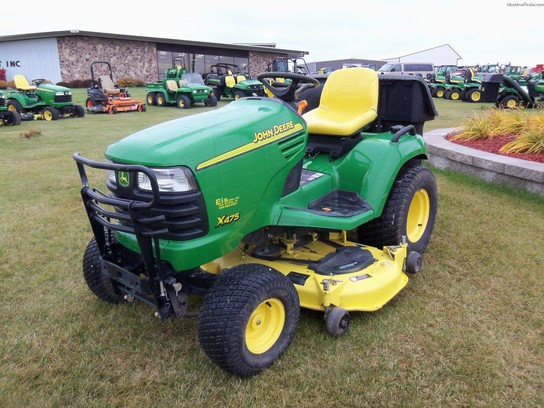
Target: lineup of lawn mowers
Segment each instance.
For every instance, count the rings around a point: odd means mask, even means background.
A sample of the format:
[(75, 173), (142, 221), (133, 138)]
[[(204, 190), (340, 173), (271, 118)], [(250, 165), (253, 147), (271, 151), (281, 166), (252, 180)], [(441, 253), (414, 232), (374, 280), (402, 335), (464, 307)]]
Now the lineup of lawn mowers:
[(542, 66), (538, 66), (532, 69), (520, 66), (489, 64), (490, 65), (461, 67), (454, 65), (444, 65), (435, 67), (435, 74), (426, 79), (433, 97), (476, 103), (478, 102), (493, 103), (499, 108), (536, 108), (541, 109), (544, 105), (544, 79), (542, 75)]
[(21, 121), (40, 120), (52, 121), (64, 118), (73, 117), (77, 118), (86, 116), (84, 112), (116, 114), (120, 112), (146, 112), (146, 105), (164, 106), (175, 105), (181, 109), (187, 109), (199, 102), (205, 106), (215, 106), (221, 98), (231, 98), (235, 100), (241, 97), (264, 95), (264, 85), (259, 81), (251, 78), (247, 73), (243, 73), (236, 64), (217, 64), (211, 67), (211, 72), (205, 75), (187, 72), (181, 61), (175, 60), (172, 68), (166, 70), (162, 81), (146, 84), (146, 99), (133, 99), (127, 87), (119, 86), (114, 79), (112, 66), (109, 62), (101, 61), (93, 62), (90, 67), (91, 77), (91, 84), (87, 90), (87, 96), (84, 107), (73, 103), (71, 89), (64, 86), (55, 85), (44, 79), (36, 79), (29, 81), (24, 75), (18, 74), (13, 76), (13, 88), (6, 92), (0, 90), (0, 124), (11, 126), (19, 125)]

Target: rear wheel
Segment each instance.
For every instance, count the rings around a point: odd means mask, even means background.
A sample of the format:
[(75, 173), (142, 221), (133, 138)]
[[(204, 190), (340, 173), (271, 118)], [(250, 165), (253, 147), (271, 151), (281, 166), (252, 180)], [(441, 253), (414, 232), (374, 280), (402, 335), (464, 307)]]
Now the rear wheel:
[(299, 323), (300, 307), (298, 294), (290, 280), (277, 271), (260, 264), (243, 264), (234, 267), (220, 275), (206, 295), (200, 313), (198, 328), (198, 337), (203, 350), (212, 361), (224, 370), (242, 377), (254, 376), (268, 367), (283, 354), (291, 343)]
[(156, 103), (155, 99), (156, 97), (154, 93), (150, 92), (151, 93), (147, 93), (146, 98), (146, 103), (151, 106), (155, 105)]
[(422, 165), (418, 165), (401, 170), (391, 190), (383, 211), (382, 215), (376, 219), (360, 226), (357, 231), (359, 243), (380, 247), (399, 244), (405, 236), (410, 250), (423, 254), (430, 240), (434, 226), (437, 210), (438, 196), (435, 178), (431, 171)]
[(480, 102), (482, 95), (480, 90), (476, 88), (472, 89), (471, 89), (466, 93), (465, 98), (465, 100), (469, 102)]
[(506, 109), (514, 109), (518, 107), (520, 102), (519, 98), (514, 95), (508, 95), (501, 99), (500, 103), (500, 107)]
[(156, 105), (161, 107), (166, 105), (166, 101), (165, 96), (161, 93), (157, 93), (155, 97), (155, 101)]
[(449, 95), (449, 99), (454, 100), (458, 100), (460, 98), (461, 94), (458, 90), (452, 90)]
[(437, 88), (436, 91), (436, 97), (441, 98), (445, 97), (444, 96), (444, 89), (440, 88)]

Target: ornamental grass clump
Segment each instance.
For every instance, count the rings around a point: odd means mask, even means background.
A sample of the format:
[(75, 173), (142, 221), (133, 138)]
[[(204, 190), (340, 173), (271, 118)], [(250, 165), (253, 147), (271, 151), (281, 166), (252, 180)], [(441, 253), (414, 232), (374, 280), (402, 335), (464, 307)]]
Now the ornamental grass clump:
[(500, 150), (501, 152), (510, 153), (544, 153), (544, 114), (540, 112), (531, 116), (530, 120), (527, 120), (525, 127), (518, 132), (518, 136), (513, 140), (504, 145)]
[(452, 136), (451, 140), (465, 141), (474, 140), (490, 140), (497, 137), (513, 137), (513, 140), (505, 144), (500, 150), (505, 153), (539, 153), (544, 152), (544, 113), (539, 111), (530, 111), (518, 109), (508, 110), (491, 109), (484, 114), (473, 113), (471, 116), (467, 117), (460, 131)]

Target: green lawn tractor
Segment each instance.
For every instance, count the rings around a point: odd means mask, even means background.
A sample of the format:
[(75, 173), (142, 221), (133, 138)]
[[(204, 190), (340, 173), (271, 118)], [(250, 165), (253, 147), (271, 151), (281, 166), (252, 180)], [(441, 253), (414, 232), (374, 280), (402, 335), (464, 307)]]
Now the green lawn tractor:
[(495, 102), (496, 107), (504, 109), (529, 108), (543, 109), (544, 105), (544, 81), (540, 78), (533, 78), (527, 81), (526, 86), (521, 85), (519, 81), (503, 74), (491, 74), (486, 77), (486, 84), (484, 95), (487, 102)]
[(59, 118), (80, 117), (84, 117), (85, 111), (81, 105), (74, 104), (72, 100), (72, 93), (71, 89), (49, 83), (44, 79), (33, 79), (31, 85), (24, 75), (16, 74), (13, 78), (16, 89), (8, 93), (6, 102), (8, 110), (18, 112), (22, 120), (32, 120), (43, 119), (47, 121), (58, 120)]
[(205, 85), (201, 75), (197, 73), (189, 73), (181, 66), (177, 66), (166, 70), (164, 80), (156, 83), (150, 83), (146, 85), (146, 101), (148, 105), (165, 106), (175, 104), (181, 109), (188, 109), (196, 103), (202, 102), (205, 106), (216, 106), (218, 101), (211, 87)]
[[(276, 96), (241, 98), (221, 108), (169, 121), (131, 135), (107, 147), (104, 161), (96, 161), (74, 153), (82, 184), (81, 194), (93, 234), (83, 256), (83, 274), (88, 287), (99, 299), (114, 304), (135, 300), (148, 304), (160, 319), (198, 314), (198, 339), (209, 360), (226, 371), (241, 377), (256, 375), (274, 363), (287, 350), (297, 331), (301, 307), (323, 313), (326, 330), (333, 336), (341, 336), (349, 329), (350, 313), (377, 311), (408, 285), (408, 276), (422, 269), (422, 256), (431, 238), (437, 212), (437, 185), (432, 172), (424, 164), (428, 154), (422, 136), (424, 123), (437, 115), (427, 84), (420, 77), (380, 75), (368, 68), (347, 68), (332, 72), (324, 85), (319, 107), (301, 115), (298, 96), (307, 87), (319, 85), (317, 78), (293, 73), (264, 72), (257, 76)], [(291, 86), (274, 87), (265, 80), (283, 75)], [(203, 300), (197, 312), (188, 306), (196, 295)]]
[(249, 74), (242, 72), (238, 66), (234, 64), (221, 63), (210, 66), (210, 72), (204, 76), (204, 83), (213, 88), (217, 100), (221, 100), (222, 97), (236, 99), (243, 97), (256, 96), (265, 96), (265, 90), (264, 85), (259, 81), (250, 77)]
[(141, 99), (133, 99), (127, 87), (121, 87), (114, 82), (113, 77), (113, 72), (110, 62), (96, 61), (91, 64), (91, 77), (92, 83), (87, 92), (86, 107), (88, 111), (95, 113), (101, 113), (116, 114), (119, 112), (129, 112), (133, 111), (144, 112), (146, 111), (145, 101)]
[(15, 110), (8, 110), (6, 103), (6, 97), (4, 92), (0, 90), (0, 125), (13, 126), (20, 125), (21, 121), (21, 117), (19, 113)]
[(431, 78), (426, 79), (432, 96), (438, 98), (443, 98), (445, 92), (447, 88), (448, 80), (452, 72), (457, 69), (457, 65), (442, 65), (440, 66), (435, 66), (435, 74), (430, 77)]

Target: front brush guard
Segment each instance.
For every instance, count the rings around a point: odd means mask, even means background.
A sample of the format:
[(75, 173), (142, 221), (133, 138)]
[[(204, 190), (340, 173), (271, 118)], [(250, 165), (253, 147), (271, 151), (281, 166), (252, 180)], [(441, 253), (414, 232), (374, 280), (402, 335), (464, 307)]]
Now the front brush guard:
[[(160, 198), (159, 186), (154, 172), (147, 167), (140, 165), (128, 165), (94, 161), (83, 157), (76, 153), (72, 156), (77, 164), (82, 184), (81, 194), (94, 236), (102, 258), (103, 265), (121, 292), (145, 302), (156, 308), (160, 318), (164, 320), (173, 314), (177, 317), (187, 314), (187, 294), (181, 290), (182, 286), (170, 273), (161, 260), (159, 237), (170, 232), (163, 225), (165, 215), (150, 216), (146, 213), (158, 203)], [(136, 174), (141, 171), (150, 179), (152, 192), (150, 201), (130, 200), (111, 196), (98, 189), (90, 187), (85, 166), (97, 169)], [(113, 231), (132, 234), (136, 237), (144, 266), (147, 272), (147, 277), (143, 278), (116, 262), (117, 256), (113, 256), (109, 241), (105, 237)], [(110, 211), (105, 206), (122, 209), (126, 211)]]

